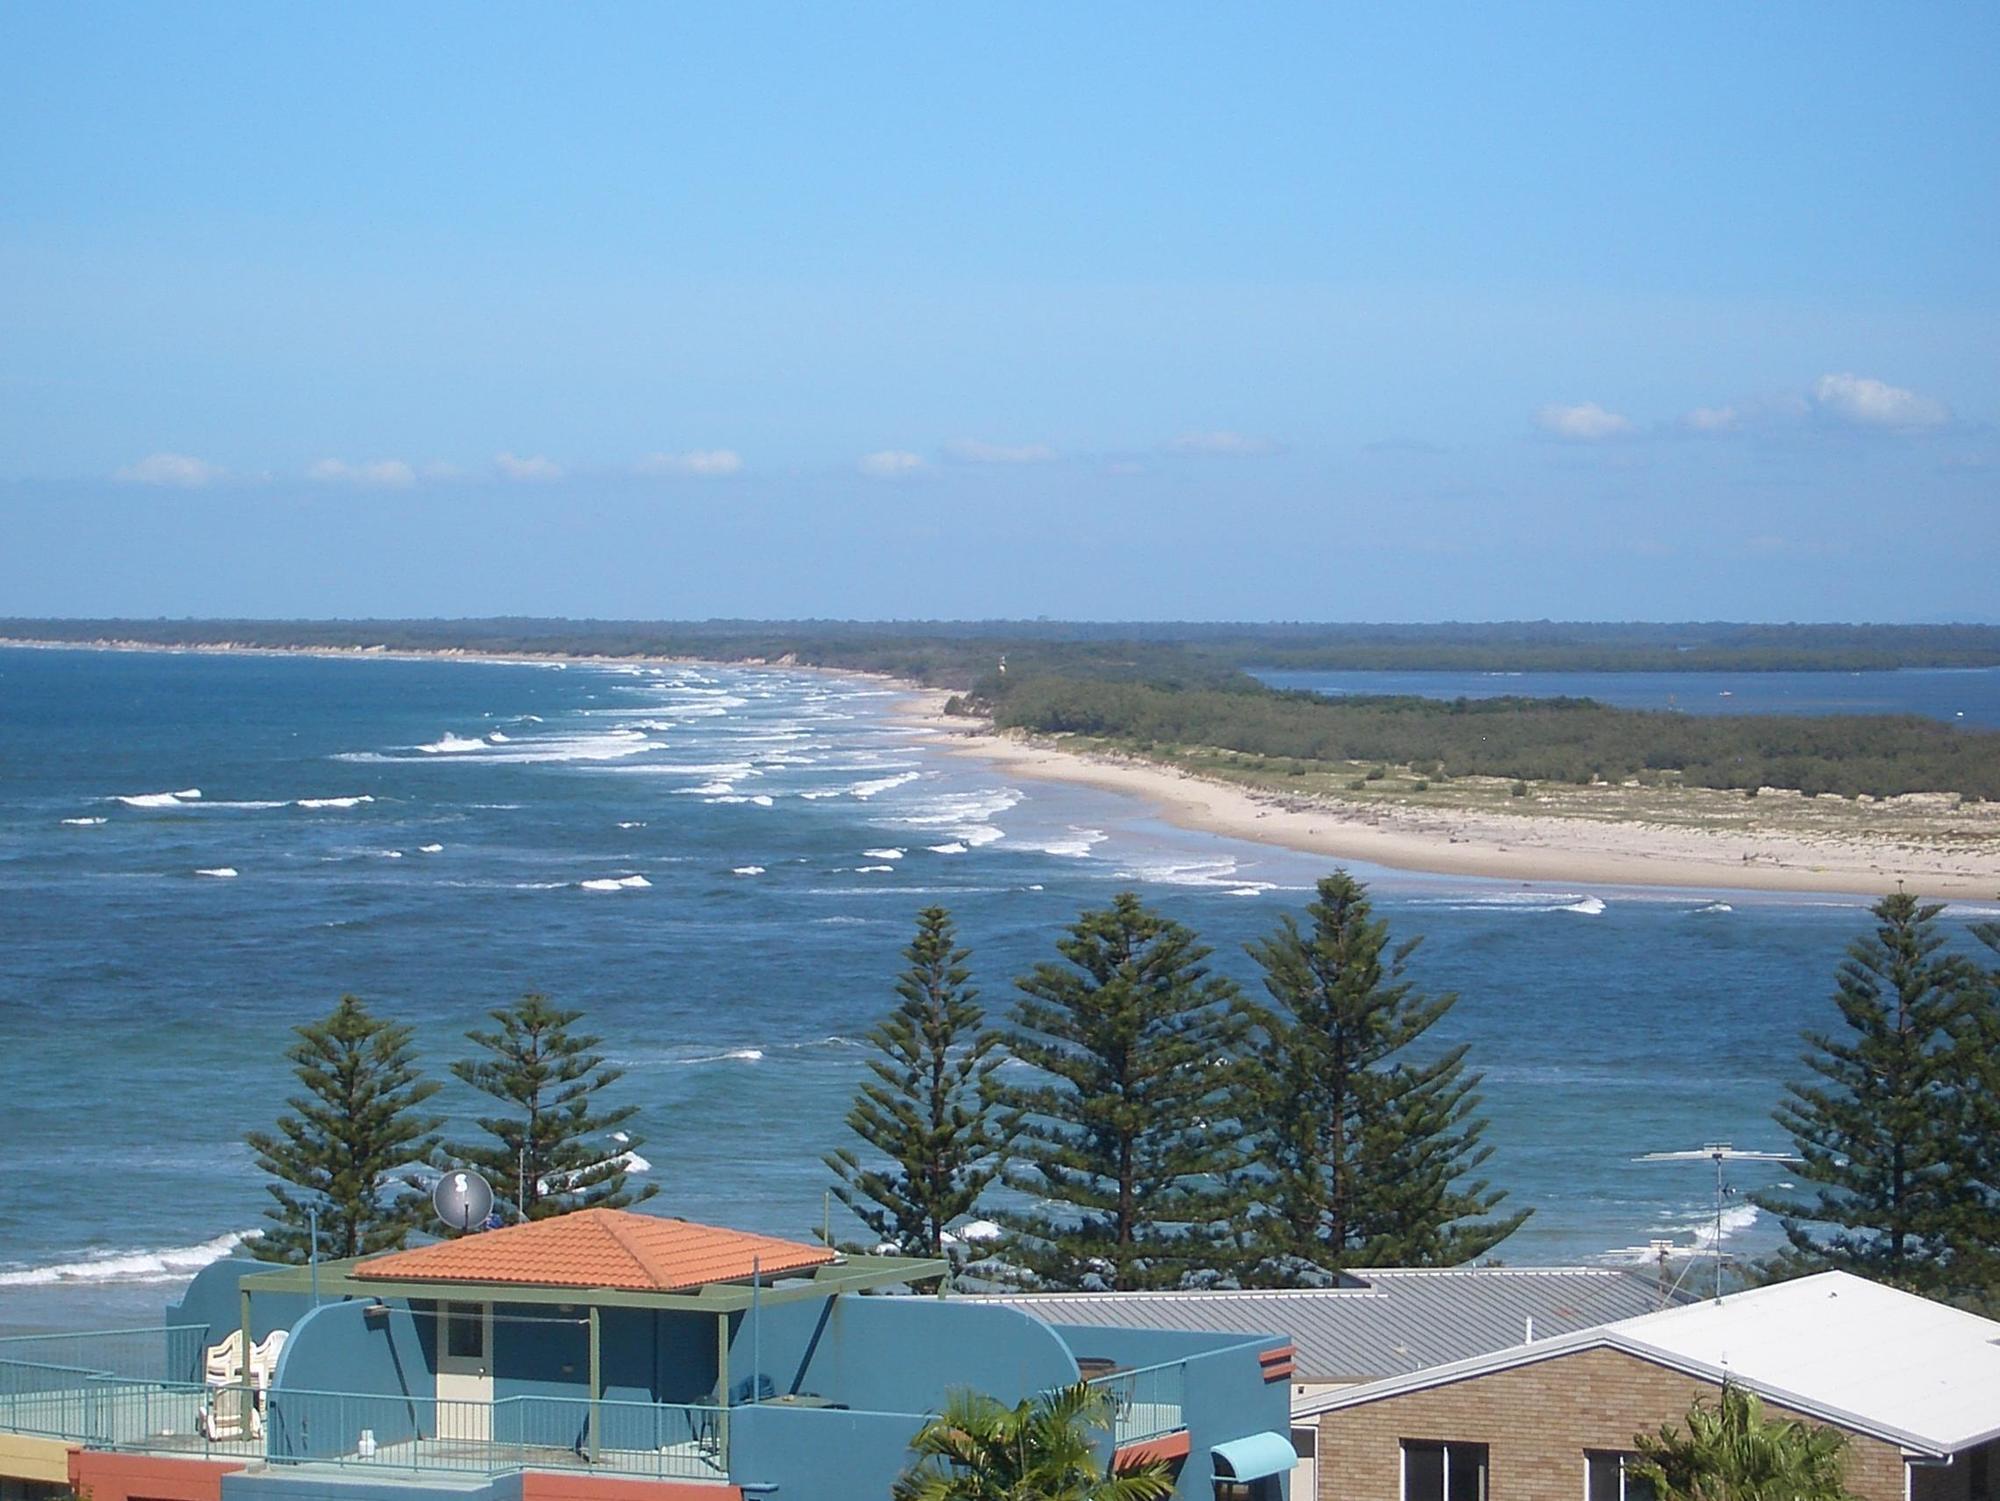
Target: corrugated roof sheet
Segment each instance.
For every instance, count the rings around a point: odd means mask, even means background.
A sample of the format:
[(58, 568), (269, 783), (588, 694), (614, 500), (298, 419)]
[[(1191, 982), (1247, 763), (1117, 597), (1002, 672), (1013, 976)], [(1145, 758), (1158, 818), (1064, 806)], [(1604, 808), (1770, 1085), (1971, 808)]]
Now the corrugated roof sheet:
[(754, 1269), (767, 1279), (823, 1265), (837, 1259), (831, 1249), (745, 1232), (601, 1207), (374, 1257), (357, 1265), (350, 1274), (357, 1279), (451, 1283), (458, 1282), (665, 1293), (751, 1279)]
[(1302, 1290), (1023, 1294), (985, 1294), (983, 1299), (1023, 1309), (1054, 1325), (1193, 1330), (1288, 1336), (1297, 1347), (1296, 1383), (1358, 1382), (1398, 1375), (1520, 1345), (1531, 1317), (1537, 1340), (1660, 1310), (1663, 1293), (1654, 1275), (1614, 1268), (1471, 1268), (1355, 1270), (1347, 1274), (1356, 1285)]

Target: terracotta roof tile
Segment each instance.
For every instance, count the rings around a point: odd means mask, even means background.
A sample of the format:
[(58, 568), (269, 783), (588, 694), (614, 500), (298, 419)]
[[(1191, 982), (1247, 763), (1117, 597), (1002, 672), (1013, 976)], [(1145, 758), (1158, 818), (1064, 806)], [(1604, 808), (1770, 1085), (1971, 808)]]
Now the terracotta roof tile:
[(370, 1258), (352, 1269), (357, 1279), (439, 1282), (469, 1282), (644, 1292), (671, 1292), (751, 1279), (754, 1267), (769, 1278), (828, 1264), (837, 1258), (830, 1249), (751, 1233), (612, 1209), (590, 1209)]

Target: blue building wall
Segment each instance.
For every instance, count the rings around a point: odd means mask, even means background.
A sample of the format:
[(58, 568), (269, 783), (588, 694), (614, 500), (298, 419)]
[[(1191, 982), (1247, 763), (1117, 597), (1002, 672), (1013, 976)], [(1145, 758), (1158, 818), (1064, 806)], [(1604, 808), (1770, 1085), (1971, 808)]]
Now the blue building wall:
[[(200, 1326), (206, 1332), (200, 1337), (203, 1347), (220, 1343), (240, 1327), (239, 1283), (244, 1276), (275, 1270), (273, 1264), (244, 1257), (230, 1257), (210, 1264), (198, 1272), (179, 1301), (166, 1306), (164, 1324)], [(252, 1296), (252, 1338), (261, 1341), (276, 1329), (291, 1329), (313, 1307), (310, 1295), (259, 1293)], [(201, 1380), (199, 1368), (184, 1379)]]
[[(712, 1401), (716, 1374), (717, 1316), (686, 1312), (607, 1308), (600, 1311), (600, 1369), (605, 1399), (631, 1402), (702, 1403)], [(589, 1364), (588, 1309), (524, 1305), (496, 1305), (493, 1344), (495, 1398), (522, 1396), (573, 1397), (587, 1390)]]
[(948, 1390), (966, 1388), (985, 1392), (1009, 1403), (1076, 1380), (1079, 1368), (1061, 1338), (1043, 1322), (1014, 1309), (956, 1303), (933, 1298), (847, 1295), (762, 1308), (738, 1321), (733, 1333), (730, 1360), (732, 1386), (740, 1385), (753, 1370), (768, 1378), (775, 1393), (811, 1394), (866, 1411), (924, 1413), (937, 1410)]
[(1266, 1430), (1290, 1438), (1290, 1384), (1286, 1381), (1265, 1382), (1258, 1353), (1287, 1344), (1290, 1340), (1275, 1337), (1201, 1355), (1186, 1366), (1184, 1408), (1191, 1450), (1178, 1478), (1177, 1493), (1187, 1501), (1207, 1501), (1213, 1494), (1214, 1472), (1211, 1451), (1217, 1444)]
[(731, 1415), (731, 1479), (740, 1486), (776, 1487), (776, 1501), (886, 1501), (896, 1478), (912, 1460), (907, 1448), (924, 1420), (910, 1415), (760, 1405), (735, 1409)]
[[(323, 1305), (308, 1312), (293, 1328), (280, 1357), (268, 1401), (266, 1421), (269, 1453), (278, 1458), (315, 1458), (352, 1452), (359, 1429), (371, 1429), (380, 1445), (401, 1442), (433, 1429), (432, 1402), (436, 1395), (431, 1320), (416, 1317), (403, 1305), (350, 1301)], [(370, 1310), (387, 1310), (371, 1319)]]

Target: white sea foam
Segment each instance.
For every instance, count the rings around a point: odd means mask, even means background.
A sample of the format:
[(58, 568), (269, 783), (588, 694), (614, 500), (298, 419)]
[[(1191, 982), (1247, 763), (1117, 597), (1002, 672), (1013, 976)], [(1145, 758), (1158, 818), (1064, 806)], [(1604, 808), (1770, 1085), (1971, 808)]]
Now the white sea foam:
[(392, 850), (379, 851), (381, 858), (390, 859), (399, 859), (404, 858), (404, 852), (400, 850)]
[(223, 879), (229, 879), (236, 878), (239, 873), (235, 867), (222, 866), (224, 867), (201, 868), (194, 871), (195, 876)]
[(72, 826), (93, 826), (105, 824), (108, 820), (100, 815), (90, 817), (79, 817), (65, 818), (60, 821), (63, 825)]
[(652, 884), (645, 876), (638, 874), (630, 874), (619, 877), (591, 879), (579, 882), (579, 887), (584, 890), (603, 892), (611, 892), (623, 890), (649, 889)]
[(1734, 909), (1729, 903), (1717, 901), (1693, 909), (1692, 915), (1718, 915), (1732, 913)]
[(1602, 915), (1606, 909), (1606, 904), (1600, 898), (1593, 896), (1585, 896), (1576, 901), (1562, 905), (1559, 910), (1585, 915)]
[(95, 1253), (70, 1261), (35, 1267), (19, 1267), (0, 1271), (0, 1287), (41, 1286), (66, 1283), (154, 1283), (183, 1280), (207, 1265), (228, 1256), (247, 1241), (256, 1238), (262, 1232), (253, 1230), (222, 1235), (190, 1246)]
[(901, 848), (889, 847), (864, 849), (861, 853), (864, 857), (880, 860), (899, 860), (904, 857), (906, 851)]
[(1088, 857), (1095, 846), (1109, 838), (1104, 830), (1070, 825), (1066, 835), (1026, 841), (1027, 847), (1037, 849), (1052, 855), (1075, 858)]
[(932, 852), (942, 855), (956, 855), (968, 853), (968, 846), (964, 843), (955, 841), (946, 844), (927, 846)]
[(440, 843), (429, 843), (419, 847), (419, 852), (426, 854), (434, 854), (442, 852), (445, 847)]
[(765, 794), (759, 794), (749, 797), (749, 802), (755, 805), (768, 808), (774, 805), (774, 800), (772, 796)]
[(765, 867), (757, 865), (746, 865), (733, 868), (732, 873), (741, 876), (755, 876), (767, 873)]
[(860, 800), (869, 800), (881, 793), (920, 779), (923, 774), (918, 771), (909, 771), (885, 777), (861, 781), (851, 784), (846, 790), (849, 795)]
[(476, 738), (462, 737), (448, 731), (439, 741), (416, 745), (415, 750), (429, 755), (460, 754), (483, 749), (483, 742)]
[(512, 738), (500, 731), (496, 730), (489, 732), (485, 738), (489, 743), (498, 744), (509, 743)]
[(896, 867), (886, 864), (866, 865), (852, 868), (855, 873), (892, 873)]
[(295, 806), (308, 810), (350, 809), (376, 800), (372, 795), (359, 795), (317, 798), (305, 798), (297, 800)]
[(639, 820), (618, 821), (617, 828), (627, 830), (647, 827), (646, 821)]
[(133, 808), (156, 808), (175, 807), (198, 801), (203, 796), (199, 788), (191, 788), (179, 791), (134, 795), (119, 795), (114, 800)]
[(717, 780), (686, 788), (674, 789), (676, 794), (694, 795), (706, 797), (724, 797), (734, 793), (734, 786), (731, 782)]

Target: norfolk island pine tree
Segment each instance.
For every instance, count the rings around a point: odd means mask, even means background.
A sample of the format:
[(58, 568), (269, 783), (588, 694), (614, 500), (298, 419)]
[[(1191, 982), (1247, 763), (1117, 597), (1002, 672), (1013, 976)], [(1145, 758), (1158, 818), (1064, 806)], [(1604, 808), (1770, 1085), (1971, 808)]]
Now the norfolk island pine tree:
[(833, 1193), (879, 1239), (912, 1256), (944, 1255), (946, 1228), (971, 1213), (1000, 1168), (1005, 1128), (996, 1127), (994, 1073), (1004, 1060), (999, 1034), (988, 1028), (967, 968), (968, 951), (957, 946), (954, 925), (946, 909), (934, 905), (919, 912), (915, 937), (903, 953), (908, 963), (895, 988), (901, 1004), (866, 1035), (877, 1055), (867, 1062), (873, 1078), (860, 1088), (845, 1122), (888, 1166), (867, 1167), (853, 1149), (838, 1148), (824, 1159), (837, 1178)]
[(440, 1086), (422, 1077), (414, 1058), (412, 1028), (371, 1015), (359, 998), (345, 995), (326, 1018), (295, 1027), (298, 1040), (285, 1052), (304, 1091), (289, 1098), (273, 1132), (250, 1132), (246, 1138), (260, 1168), (274, 1179), (266, 1188), (276, 1203), (265, 1212), (270, 1224), (249, 1246), (262, 1259), (297, 1263), (312, 1259), (311, 1220), (316, 1213), (320, 1256), (337, 1260), (400, 1248), (429, 1215), (420, 1193), (396, 1191), (408, 1182), (397, 1173), (424, 1161), (437, 1146), (439, 1118), (421, 1111)]
[(659, 1190), (649, 1182), (635, 1191), (629, 1187), (625, 1156), (642, 1144), (637, 1136), (614, 1137), (638, 1112), (631, 1104), (596, 1110), (596, 1095), (622, 1078), (624, 1070), (608, 1066), (597, 1049), (602, 1038), (573, 1031), (583, 1012), (556, 1008), (542, 994), (530, 993), (514, 1004), (488, 1013), (500, 1029), (465, 1034), (487, 1054), (451, 1065), (457, 1078), (511, 1108), (506, 1113), (476, 1118), (488, 1140), (447, 1144), (449, 1156), (487, 1176), (499, 1201), (512, 1205), (518, 1220), (540, 1219), (582, 1208), (623, 1208), (650, 1198)]

